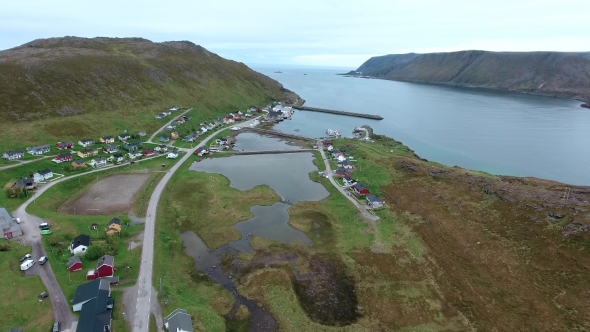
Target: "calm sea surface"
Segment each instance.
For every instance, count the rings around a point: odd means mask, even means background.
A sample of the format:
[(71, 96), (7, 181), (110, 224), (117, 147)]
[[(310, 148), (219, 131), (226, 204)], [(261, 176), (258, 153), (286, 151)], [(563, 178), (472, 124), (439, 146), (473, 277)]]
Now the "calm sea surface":
[(457, 165), (466, 168), (504, 175), (533, 176), (574, 184), (590, 185), (590, 110), (581, 108), (577, 101), (495, 92), (477, 89), (457, 88), (379, 80), (352, 78), (335, 75), (345, 70), (278, 67), (265, 67), (253, 65), (254, 69), (281, 82), (285, 87), (298, 93), (310, 106), (381, 115), (385, 118), (381, 121), (311, 112), (297, 111), (293, 119), (285, 121), (274, 127), (278, 130), (293, 133), (299, 128), (299, 134), (315, 137), (324, 136), (327, 128), (339, 130), (346, 136), (351, 136), (353, 127), (368, 124), (379, 134), (384, 134), (403, 142), (423, 158), (451, 166)]

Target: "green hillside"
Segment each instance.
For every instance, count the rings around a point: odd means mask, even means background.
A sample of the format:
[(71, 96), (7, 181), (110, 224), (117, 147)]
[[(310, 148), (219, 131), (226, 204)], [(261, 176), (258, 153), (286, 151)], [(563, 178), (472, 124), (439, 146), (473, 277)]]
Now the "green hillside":
[(175, 105), (182, 107), (193, 107), (205, 116), (209, 116), (267, 102), (274, 99), (292, 101), (297, 97), (275, 81), (250, 69), (244, 64), (224, 59), (193, 43), (184, 41), (156, 43), (140, 38), (92, 38), (65, 37), (37, 40), (0, 53), (0, 150), (25, 145), (57, 140), (77, 140), (83, 137), (104, 134), (114, 134), (122, 129), (151, 131), (161, 126), (162, 122), (155, 119), (157, 112)]
[(528, 52), (498, 52), (476, 51), (462, 51), (460, 52), (420, 54), (396, 54), (374, 57), (367, 61), (356, 70), (364, 75), (393, 80), (441, 84), (458, 86), (487, 88), (543, 95), (590, 100), (590, 53)]

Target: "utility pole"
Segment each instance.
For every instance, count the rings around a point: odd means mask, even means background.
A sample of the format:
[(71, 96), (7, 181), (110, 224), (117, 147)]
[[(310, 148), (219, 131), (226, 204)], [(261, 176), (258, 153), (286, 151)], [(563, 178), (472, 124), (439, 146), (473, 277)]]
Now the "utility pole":
[(162, 280), (160, 277), (160, 293), (159, 294), (161, 298), (162, 296)]

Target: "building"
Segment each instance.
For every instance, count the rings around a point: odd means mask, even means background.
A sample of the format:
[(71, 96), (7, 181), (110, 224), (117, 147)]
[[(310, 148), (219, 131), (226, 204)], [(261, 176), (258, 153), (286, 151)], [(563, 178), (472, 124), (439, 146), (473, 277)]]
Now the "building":
[(135, 141), (131, 142), (125, 142), (124, 147), (126, 150), (131, 151), (136, 151), (144, 144), (140, 141)]
[(372, 208), (377, 208), (382, 207), (385, 203), (386, 202), (377, 196), (377, 195), (370, 194), (365, 196), (368, 205)]
[(118, 146), (114, 146), (111, 145), (103, 147), (103, 152), (111, 154), (111, 153), (115, 153), (118, 152)]
[(168, 150), (168, 146), (164, 145), (159, 145), (155, 147), (154, 150), (161, 153), (166, 152)]
[(120, 233), (121, 229), (121, 223), (120, 219), (116, 218), (114, 218), (110, 220), (108, 225), (105, 229), (105, 233), (108, 235), (115, 235)]
[(8, 212), (5, 208), (0, 208), (0, 228), (3, 232), (3, 236), (5, 239), (9, 239), (20, 236), (23, 234), (20, 226), (12, 216)]
[(146, 156), (151, 156), (155, 154), (155, 153), (154, 149), (150, 148), (148, 148), (143, 150), (143, 155)]
[(208, 150), (204, 148), (200, 147), (196, 149), (194, 153), (195, 154), (199, 156), (203, 156), (203, 155), (208, 153)]
[(115, 138), (112, 136), (104, 136), (99, 139), (100, 143), (105, 144), (110, 144), (115, 142)]
[(335, 173), (338, 177), (343, 178), (348, 177), (346, 176), (351, 176), (351, 171), (341, 167), (337, 169)]
[(82, 267), (82, 263), (79, 257), (77, 256), (74, 256), (70, 257), (67, 263), (67, 269), (71, 272), (73, 272), (81, 270), (83, 266)]
[(84, 160), (80, 159), (76, 160), (72, 162), (72, 167), (76, 168), (81, 167), (85, 167), (86, 165)]
[(352, 188), (353, 192), (358, 195), (366, 195), (370, 194), (370, 192), (363, 184), (357, 183), (352, 186)]
[(84, 158), (90, 157), (98, 154), (98, 150), (96, 149), (83, 149), (85, 150), (78, 151), (77, 154), (79, 157)]
[(72, 254), (76, 256), (80, 256), (84, 255), (87, 249), (90, 245), (90, 235), (81, 234), (80, 235), (73, 239), (72, 243), (70, 245), (69, 250)]
[(178, 132), (175, 131), (170, 134), (171, 139), (175, 140), (179, 138), (179, 136)]
[(26, 189), (29, 190), (36, 188), (36, 183), (33, 178), (20, 178), (11, 188), (18, 190)]
[(77, 287), (75, 295), (72, 304), (73, 311), (80, 313), (76, 332), (111, 332), (112, 316), (115, 301), (111, 294), (111, 286), (108, 279), (99, 279), (83, 284)]
[(140, 152), (134, 151), (136, 152), (132, 152), (128, 153), (128, 155), (130, 159), (134, 159), (138, 158), (142, 156), (142, 153)]
[(53, 173), (52, 170), (48, 169), (44, 169), (46, 170), (41, 170), (33, 174), (33, 177), (34, 181), (38, 183), (49, 179), (53, 177)]
[(194, 332), (190, 315), (183, 309), (178, 308), (170, 314), (163, 319), (164, 325), (167, 331), (172, 332)]
[(71, 142), (67, 141), (69, 142), (58, 142), (56, 145), (56, 147), (58, 150), (71, 149), (73, 148), (74, 144), (75, 143)]
[(343, 179), (343, 182), (345, 186), (351, 186), (357, 183), (358, 181), (354, 179), (349, 176), (345, 176)]
[(88, 271), (86, 277), (87, 280), (91, 280), (108, 277), (113, 277), (115, 269), (114, 266), (114, 257), (109, 255), (105, 255), (98, 259), (97, 267), (93, 270)]
[(53, 160), (54, 162), (59, 163), (64, 162), (68, 162), (72, 160), (72, 155), (69, 153), (64, 153), (66, 154), (61, 154), (56, 156)]
[(2, 156), (3, 159), (10, 160), (15, 160), (23, 158), (24, 154), (23, 150), (14, 150), (12, 151), (4, 152)]
[(170, 141), (170, 139), (168, 135), (161, 135), (161, 137), (160, 135), (158, 139), (159, 141), (160, 142), (165, 143)]
[(92, 139), (83, 139), (79, 141), (78, 144), (79, 145), (83, 147), (87, 147), (95, 144), (95, 141)]
[(30, 148), (27, 148), (27, 152), (32, 155), (38, 155), (42, 154), (47, 153), (50, 151), (50, 146), (47, 144), (43, 145), (42, 145)]
[(178, 158), (178, 151), (176, 150), (172, 150), (174, 151), (169, 152), (166, 157), (168, 159), (174, 159)]
[(129, 139), (131, 136), (131, 135), (127, 133), (123, 133), (118, 135), (118, 139), (121, 141), (125, 141)]
[(97, 168), (105, 167), (107, 164), (107, 162), (105, 158), (103, 157), (98, 158), (94, 159), (94, 167)]
[(125, 160), (125, 158), (123, 154), (121, 153), (117, 153), (108, 158), (113, 162), (113, 163), (118, 164)]
[(352, 163), (349, 161), (345, 159), (344, 160), (338, 159), (338, 167), (342, 167), (348, 169), (352, 169), (353, 167)]

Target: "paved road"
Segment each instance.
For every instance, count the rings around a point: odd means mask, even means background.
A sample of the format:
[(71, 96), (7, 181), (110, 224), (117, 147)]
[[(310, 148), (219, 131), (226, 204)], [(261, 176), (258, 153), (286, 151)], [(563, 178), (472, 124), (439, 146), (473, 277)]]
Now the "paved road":
[[(196, 149), (207, 144), (207, 142), (219, 133), (228, 128), (222, 128), (211, 134), (179, 160), (159, 182), (152, 194), (146, 213), (141, 263), (137, 285), (137, 300), (135, 313), (135, 317), (133, 321), (133, 332), (147, 332), (149, 328), (149, 318), (152, 298), (152, 284), (154, 243), (155, 223), (157, 212), (158, 203), (163, 190), (174, 173), (192, 154)], [(237, 127), (248, 127), (256, 118), (233, 126)]]
[(332, 184), (350, 201), (357, 207), (361, 213), (362, 217), (370, 221), (374, 225), (377, 220), (380, 218), (370, 213), (365, 205), (360, 204), (358, 201), (347, 192), (345, 187), (340, 186), (333, 178), (333, 172), (331, 169), (328, 159), (326, 158), (324, 150), (322, 148), (323, 144), (322, 141), (318, 141), (317, 145), (320, 152), (326, 168), (326, 171), (324, 172)]
[(158, 133), (165, 129), (165, 128), (173, 122), (176, 121), (182, 116), (193, 109), (194, 108), (190, 108), (190, 109), (176, 115), (177, 114), (171, 114), (172, 118), (170, 121), (165, 124), (159, 129), (152, 134), (146, 142), (149, 143), (154, 143), (152, 141)]
[(0, 171), (1, 170), (7, 169), (23, 165), (24, 164), (25, 164), (37, 161), (48, 158), (52, 158), (56, 156), (52, 155), (50, 156), (41, 156), (43, 157), (27, 160), (17, 160), (17, 163), (12, 164), (5, 166), (0, 167)]

